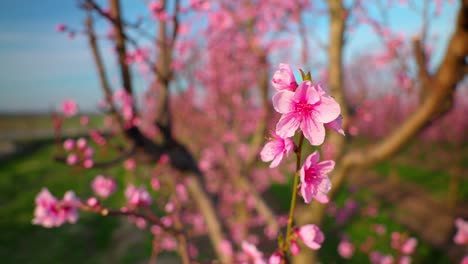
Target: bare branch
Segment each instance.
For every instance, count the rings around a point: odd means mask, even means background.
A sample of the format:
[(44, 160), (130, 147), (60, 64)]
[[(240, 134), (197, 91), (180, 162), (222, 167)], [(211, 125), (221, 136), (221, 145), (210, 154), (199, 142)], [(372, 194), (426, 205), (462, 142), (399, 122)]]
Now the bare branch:
[(119, 0), (109, 0), (110, 12), (110, 16), (114, 18), (115, 22), (114, 24), (115, 36), (115, 41), (118, 57), (120, 71), (123, 87), (127, 92), (128, 94), (133, 95), (133, 90), (131, 77), (130, 72), (128, 66), (126, 62), (126, 46), (125, 42), (124, 31), (121, 19), (120, 2)]
[[(417, 37), (416, 36), (413, 40), (413, 47), (414, 55), (418, 69), (418, 74), (419, 78), (422, 83), (421, 87), (421, 91), (424, 95), (425, 94), (427, 93), (426, 88), (427, 90), (430, 86), (431, 78), (427, 70), (427, 60), (426, 55), (421, 45), (423, 45), (422, 44), (421, 40)], [(424, 96), (420, 97), (424, 99)]]
[(91, 13), (87, 10), (86, 29), (87, 33), (90, 47), (92, 52), (93, 58), (97, 68), (99, 80), (100, 80), (101, 88), (104, 93), (105, 99), (110, 108), (110, 111), (118, 123), (121, 129), (124, 129), (124, 123), (122, 118), (118, 112), (113, 101), (113, 93), (107, 78), (105, 67), (102, 58), (96, 38), (94, 30), (93, 21)]

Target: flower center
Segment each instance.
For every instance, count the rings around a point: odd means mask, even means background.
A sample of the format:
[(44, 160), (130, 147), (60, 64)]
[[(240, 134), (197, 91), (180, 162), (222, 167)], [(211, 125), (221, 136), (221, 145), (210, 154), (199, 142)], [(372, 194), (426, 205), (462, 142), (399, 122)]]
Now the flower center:
[(305, 182), (309, 184), (313, 183), (314, 182), (319, 178), (317, 174), (313, 171), (311, 170), (309, 170), (305, 172)]
[(294, 109), (295, 113), (302, 116), (307, 115), (309, 115), (312, 111), (314, 107), (312, 106), (314, 105), (304, 102), (299, 102), (295, 104)]

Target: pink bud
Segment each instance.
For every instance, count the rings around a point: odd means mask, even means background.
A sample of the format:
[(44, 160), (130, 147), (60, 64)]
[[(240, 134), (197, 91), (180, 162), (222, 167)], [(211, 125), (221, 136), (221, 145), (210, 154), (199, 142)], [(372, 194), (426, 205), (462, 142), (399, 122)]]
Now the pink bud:
[(184, 185), (181, 184), (177, 184), (176, 187), (176, 192), (178, 196), (177, 196), (181, 202), (184, 202), (188, 200), (188, 194), (186, 189)]
[(94, 151), (91, 147), (87, 147), (83, 152), (85, 157), (90, 158), (93, 156), (94, 152)]
[(91, 159), (85, 159), (83, 162), (83, 167), (87, 169), (92, 168), (94, 164), (93, 160)]
[(127, 159), (124, 163), (124, 165), (125, 169), (129, 171), (133, 171), (136, 167), (136, 163), (135, 159), (131, 158), (129, 159)]
[(269, 264), (281, 264), (282, 258), (281, 253), (277, 251), (272, 254), (272, 255), (269, 259)]
[(298, 244), (295, 240), (291, 240), (290, 245), (290, 250), (293, 255), (296, 255), (300, 253), (300, 248)]
[(153, 190), (157, 191), (159, 190), (161, 186), (160, 181), (156, 178), (152, 178), (151, 181), (151, 186)]
[(68, 139), (64, 141), (63, 146), (66, 151), (70, 151), (74, 149), (75, 145), (75, 141), (72, 139)]
[(169, 161), (169, 156), (166, 154), (162, 154), (164, 155), (161, 155), (159, 160), (158, 163), (162, 165), (163, 164), (167, 164)]
[(72, 153), (67, 156), (67, 160), (66, 160), (68, 165), (73, 166), (71, 165), (76, 165), (78, 161), (78, 155), (74, 153)]
[(87, 205), (91, 207), (97, 207), (95, 206), (99, 205), (99, 203), (98, 199), (94, 197), (90, 197), (87, 201)]
[(66, 25), (61, 23), (59, 24), (57, 24), (55, 29), (56, 29), (57, 32), (64, 32), (66, 29)]
[(76, 143), (77, 148), (81, 150), (84, 150), (87, 146), (87, 140), (84, 138), (79, 138)]
[(173, 212), (175, 208), (174, 204), (172, 202), (168, 202), (165, 207), (165, 211), (169, 213)]

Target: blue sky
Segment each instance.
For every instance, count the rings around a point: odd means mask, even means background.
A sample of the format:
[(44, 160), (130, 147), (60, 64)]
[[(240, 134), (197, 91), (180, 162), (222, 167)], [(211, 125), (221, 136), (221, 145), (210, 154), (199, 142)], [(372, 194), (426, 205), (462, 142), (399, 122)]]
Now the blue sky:
[[(76, 6), (76, 0), (42, 0), (40, 1), (0, 1), (0, 112), (15, 112), (48, 111), (54, 108), (65, 98), (73, 98), (78, 101), (81, 108), (86, 110), (95, 109), (96, 103), (100, 98), (101, 94), (94, 65), (85, 38), (80, 37), (70, 40), (65, 35), (54, 32), (56, 24), (63, 23), (75, 27), (79, 27), (84, 19), (84, 15)], [(418, 30), (420, 21), (414, 14), (398, 7), (390, 12), (390, 20), (392, 25), (402, 31), (412, 35)], [(442, 16), (435, 21), (432, 27), (434, 32), (439, 32), (441, 40), (446, 40), (453, 28), (453, 22), (457, 7), (453, 5), (446, 5)], [(351, 57), (354, 51), (365, 49), (376, 44), (371, 32), (364, 28), (357, 31), (346, 52), (346, 57)], [(124, 9), (129, 17), (141, 13), (144, 1), (136, 0), (124, 0)], [(104, 56), (106, 56), (110, 73), (116, 72), (111, 57), (110, 47), (103, 45)], [(326, 37), (326, 23), (321, 23), (317, 33)], [(445, 45), (445, 41), (438, 44), (438, 54), (442, 53)], [(144, 89), (145, 84), (141, 81), (137, 81), (140, 90)], [(105, 25), (99, 25), (102, 30)]]

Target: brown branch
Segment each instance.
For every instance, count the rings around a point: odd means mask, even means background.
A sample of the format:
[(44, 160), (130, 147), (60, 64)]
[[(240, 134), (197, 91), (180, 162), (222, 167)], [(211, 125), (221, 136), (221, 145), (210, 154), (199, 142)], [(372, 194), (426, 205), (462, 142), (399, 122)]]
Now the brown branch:
[[(348, 105), (345, 97), (343, 79), (344, 81), (343, 72), (343, 57), (344, 37), (344, 32), (346, 24), (346, 20), (348, 10), (345, 9), (341, 0), (329, 0), (328, 3), (330, 15), (330, 29), (329, 38), (330, 40), (328, 52), (329, 62), (329, 73), (328, 84), (331, 94), (341, 107), (341, 114), (343, 118), (343, 129), (346, 129), (348, 121)], [(336, 133), (333, 133), (328, 140), (332, 143), (336, 150), (335, 158), (339, 158), (342, 154), (344, 150), (344, 145), (345, 141), (344, 137)]]
[(133, 90), (131, 77), (130, 73), (129, 68), (126, 62), (126, 48), (124, 31), (121, 18), (120, 1), (118, 0), (109, 0), (110, 12), (110, 16), (114, 18), (115, 22), (114, 24), (115, 36), (116, 51), (117, 51), (119, 65), (121, 78), (122, 82), (124, 88), (128, 94), (133, 95)]
[(427, 60), (426, 55), (423, 49), (421, 40), (417, 37), (416, 36), (413, 40), (413, 48), (415, 60), (418, 67), (418, 74), (419, 78), (422, 83), (421, 88), (421, 99), (423, 99), (428, 92), (426, 89), (430, 88), (431, 77), (427, 70)]
[(125, 128), (124, 127), (124, 123), (122, 118), (118, 112), (113, 101), (113, 93), (107, 78), (105, 67), (102, 58), (101, 53), (98, 46), (96, 37), (94, 29), (92, 16), (87, 9), (86, 29), (88, 37), (89, 45), (91, 49), (94, 61), (97, 69), (101, 87), (104, 93), (105, 99), (110, 108), (110, 111), (118, 123), (121, 129)]
[[(145, 214), (135, 211), (125, 211), (110, 209), (104, 208), (100, 208), (98, 212), (104, 216), (112, 215), (121, 216), (131, 216), (145, 219), (147, 221), (162, 228), (163, 230), (172, 234), (177, 235), (181, 234), (183, 232), (181, 229), (177, 229), (165, 226), (159, 219), (151, 215)], [(93, 207), (92, 209), (87, 209), (93, 211), (94, 211)]]
[(204, 218), (213, 249), (214, 249), (218, 257), (222, 263), (232, 263), (231, 258), (221, 250), (220, 246), (224, 239), (222, 228), (217, 215), (215, 211), (211, 201), (204, 190), (198, 178), (194, 175), (190, 175), (187, 180), (187, 187), (189, 192), (191, 196), (194, 200)]
[[(160, 38), (159, 41), (160, 45), (158, 45), (159, 49), (158, 55), (160, 56), (159, 62), (156, 68), (159, 73), (158, 77), (158, 81), (161, 86), (161, 91), (159, 103), (160, 107), (158, 113), (158, 126), (163, 127), (169, 137), (172, 137), (172, 121), (170, 105), (170, 81), (173, 76), (173, 72), (171, 68), (172, 60), (172, 52), (178, 35), (179, 21), (178, 15), (180, 7), (180, 0), (175, 0), (175, 12), (173, 18), (173, 24), (174, 24), (172, 33), (168, 40), (167, 31), (167, 24), (164, 20), (159, 22), (159, 34)], [(162, 2), (164, 10), (169, 8), (165, 0)]]

